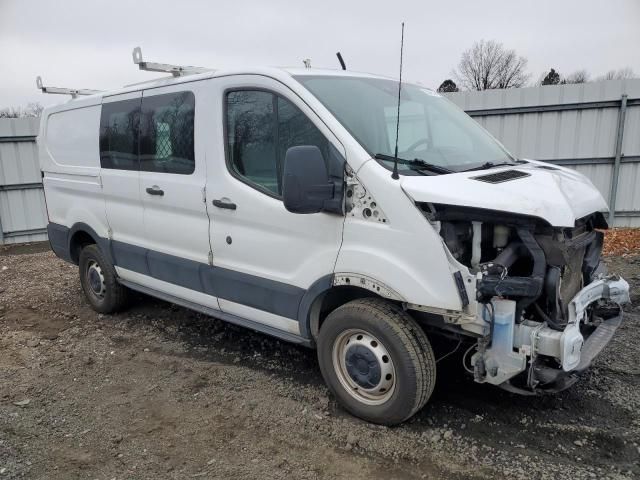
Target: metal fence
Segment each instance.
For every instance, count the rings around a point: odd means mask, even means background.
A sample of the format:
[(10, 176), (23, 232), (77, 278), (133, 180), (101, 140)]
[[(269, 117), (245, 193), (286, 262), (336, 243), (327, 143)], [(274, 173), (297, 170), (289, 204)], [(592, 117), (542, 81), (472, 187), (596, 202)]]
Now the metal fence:
[(46, 232), (47, 216), (42, 186), (37, 147), (35, 141), (38, 132), (39, 122), (38, 118), (22, 118), (18, 119), (0, 119), (0, 244), (18, 243), (43, 240), (47, 239)]
[(612, 213), (609, 219), (610, 225), (640, 227), (640, 79), (606, 81), (574, 85), (546, 86), (514, 89), (451, 93), (446, 95), (488, 130), (518, 157), (540, 160), (573, 168), (589, 177), (608, 202)]
[[(448, 94), (449, 98), (466, 111), (519, 157), (541, 160), (574, 168), (589, 177), (607, 200), (614, 214), (610, 215), (610, 224), (617, 226), (629, 226), (640, 227), (640, 80), (596, 82), (578, 85), (550, 86), (476, 92), (463, 92)], [(46, 240), (47, 217), (35, 140), (40, 122), (35, 118), (17, 119), (0, 119), (0, 244)]]

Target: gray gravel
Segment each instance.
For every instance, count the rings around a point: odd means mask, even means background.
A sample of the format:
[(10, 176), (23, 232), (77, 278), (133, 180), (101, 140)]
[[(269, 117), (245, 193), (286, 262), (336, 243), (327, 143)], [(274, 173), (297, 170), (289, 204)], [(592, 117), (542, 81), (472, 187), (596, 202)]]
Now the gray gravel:
[(339, 408), (322, 383), (313, 352), (148, 297), (138, 296), (129, 311), (116, 315), (96, 315), (83, 301), (75, 268), (36, 248), (0, 251), (0, 478), (118, 478), (365, 478), (369, 479), (458, 478), (514, 478), (531, 479), (632, 478), (640, 474), (640, 304), (637, 292), (640, 281), (640, 258), (612, 258), (610, 269), (621, 271), (633, 286), (633, 301), (617, 337), (579, 383), (564, 393), (543, 397), (522, 397), (473, 383), (464, 373), (455, 355), (439, 364), (438, 385), (430, 403), (410, 421), (396, 428), (373, 426), (353, 418)]

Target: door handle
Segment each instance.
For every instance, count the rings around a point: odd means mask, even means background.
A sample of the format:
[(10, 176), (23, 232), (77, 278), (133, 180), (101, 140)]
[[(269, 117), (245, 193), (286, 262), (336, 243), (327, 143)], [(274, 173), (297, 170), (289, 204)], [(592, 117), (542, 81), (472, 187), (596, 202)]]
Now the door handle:
[(212, 201), (213, 205), (219, 208), (232, 210), (236, 210), (237, 209), (237, 205), (230, 201), (217, 199)]
[(164, 195), (164, 191), (161, 189), (156, 185), (154, 185), (154, 186), (146, 188), (146, 192), (151, 195), (162, 196)]

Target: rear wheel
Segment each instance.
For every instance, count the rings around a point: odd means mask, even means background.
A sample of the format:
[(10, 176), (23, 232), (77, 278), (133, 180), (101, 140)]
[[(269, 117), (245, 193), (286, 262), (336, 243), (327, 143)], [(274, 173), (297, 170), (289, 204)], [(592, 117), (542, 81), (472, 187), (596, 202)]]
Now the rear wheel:
[(94, 310), (101, 313), (111, 313), (122, 309), (126, 304), (128, 293), (127, 289), (118, 283), (114, 267), (106, 258), (97, 245), (93, 244), (84, 247), (80, 253), (79, 264), (80, 282), (87, 301)]
[(329, 315), (321, 327), (318, 338), (318, 355), (320, 367), (325, 381), (344, 408), (354, 415), (371, 422), (389, 425), (400, 423), (415, 414), (429, 399), (435, 385), (435, 360), (431, 346), (425, 333), (410, 316), (397, 305), (378, 298), (367, 298), (353, 301), (341, 306)]

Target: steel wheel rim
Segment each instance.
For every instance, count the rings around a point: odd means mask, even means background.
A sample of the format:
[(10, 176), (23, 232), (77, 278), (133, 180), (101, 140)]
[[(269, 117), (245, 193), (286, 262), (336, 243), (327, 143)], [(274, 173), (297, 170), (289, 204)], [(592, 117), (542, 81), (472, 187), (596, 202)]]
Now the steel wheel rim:
[(91, 294), (99, 299), (104, 299), (106, 292), (106, 286), (103, 272), (99, 264), (94, 260), (90, 260), (88, 263), (86, 273), (86, 283)]
[(381, 405), (390, 399), (395, 391), (397, 377), (392, 358), (384, 344), (371, 334), (363, 330), (357, 329), (350, 329), (340, 333), (334, 342), (332, 352), (332, 359), (335, 372), (343, 388), (348, 392), (350, 396), (367, 405)]

